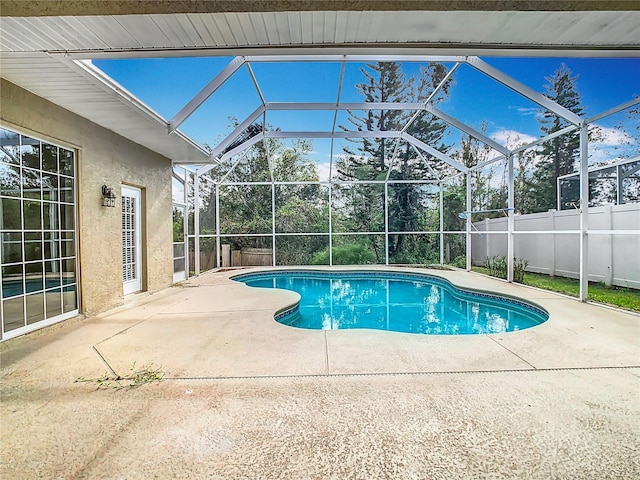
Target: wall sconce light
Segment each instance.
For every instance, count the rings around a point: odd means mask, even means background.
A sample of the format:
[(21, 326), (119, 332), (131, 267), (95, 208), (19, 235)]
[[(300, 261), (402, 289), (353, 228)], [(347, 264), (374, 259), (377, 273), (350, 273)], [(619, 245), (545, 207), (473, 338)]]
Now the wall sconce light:
[(102, 207), (116, 207), (115, 203), (116, 197), (113, 191), (113, 188), (103, 184), (102, 189)]

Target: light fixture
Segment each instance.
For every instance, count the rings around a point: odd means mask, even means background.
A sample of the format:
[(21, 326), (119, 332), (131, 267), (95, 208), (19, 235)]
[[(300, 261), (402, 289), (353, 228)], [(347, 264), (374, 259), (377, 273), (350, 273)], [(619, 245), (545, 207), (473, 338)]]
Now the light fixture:
[(116, 197), (113, 191), (113, 188), (103, 184), (102, 189), (102, 207), (116, 207), (115, 203)]

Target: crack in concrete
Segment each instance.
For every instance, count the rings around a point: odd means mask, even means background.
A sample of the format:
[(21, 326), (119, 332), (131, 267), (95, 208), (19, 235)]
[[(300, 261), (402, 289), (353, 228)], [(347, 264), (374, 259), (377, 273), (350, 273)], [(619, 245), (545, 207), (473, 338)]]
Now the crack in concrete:
[(129, 330), (137, 326), (155, 316), (155, 314), (153, 314), (148, 317), (141, 320), (132, 325), (130, 325), (123, 329), (113, 334), (94, 344), (94, 347), (103, 343)]
[(536, 367), (532, 364), (505, 346), (504, 345), (493, 338), (491, 336), (487, 335), (487, 337), (506, 350), (515, 356), (519, 359), (527, 364), (534, 369), (536, 369)]
[(92, 346), (92, 348), (109, 371), (112, 376), (112, 378), (116, 379), (120, 377), (119, 376), (113, 369), (101, 353), (96, 347), (97, 346)]
[(327, 375), (329, 375), (330, 374), (329, 369), (328, 348), (327, 333), (325, 329), (324, 334), (324, 348), (325, 366), (325, 370)]

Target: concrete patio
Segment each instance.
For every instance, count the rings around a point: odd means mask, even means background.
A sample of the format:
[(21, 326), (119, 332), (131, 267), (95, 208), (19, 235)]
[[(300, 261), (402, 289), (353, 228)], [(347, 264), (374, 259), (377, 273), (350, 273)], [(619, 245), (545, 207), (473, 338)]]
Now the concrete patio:
[[(253, 289), (228, 279), (234, 272), (210, 273), (153, 295), (136, 297), (125, 306), (82, 321), (74, 321), (1, 345), (1, 478), (403, 478), (447, 479), (456, 478), (639, 478), (640, 468), (640, 317), (466, 272), (428, 270), (459, 285), (495, 291), (533, 301), (551, 313), (549, 322), (521, 332), (473, 336), (430, 336), (364, 330), (311, 331), (282, 326), (273, 320), (274, 312), (298, 300), (293, 292)], [(77, 377), (97, 378), (109, 371), (125, 376), (133, 364), (161, 369), (166, 380), (132, 389), (96, 390), (96, 382), (74, 383)]]

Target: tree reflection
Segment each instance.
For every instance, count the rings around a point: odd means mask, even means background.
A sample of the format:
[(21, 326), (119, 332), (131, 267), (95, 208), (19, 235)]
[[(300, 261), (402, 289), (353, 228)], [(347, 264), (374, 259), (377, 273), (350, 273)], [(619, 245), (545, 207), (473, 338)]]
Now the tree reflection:
[(427, 279), (373, 278), (364, 274), (318, 276), (298, 272), (287, 275), (261, 275), (245, 281), (250, 286), (293, 290), (301, 295), (299, 311), (295, 318), (285, 318), (282, 323), (301, 328), (331, 330), (359, 328), (439, 335), (493, 334), (522, 329), (537, 325), (545, 320), (533, 311), (517, 305), (504, 303), (499, 299), (481, 298), (456, 289), (444, 283)]

